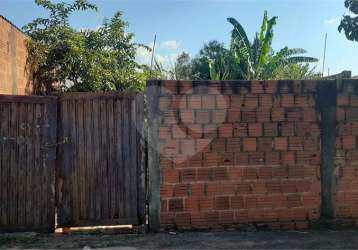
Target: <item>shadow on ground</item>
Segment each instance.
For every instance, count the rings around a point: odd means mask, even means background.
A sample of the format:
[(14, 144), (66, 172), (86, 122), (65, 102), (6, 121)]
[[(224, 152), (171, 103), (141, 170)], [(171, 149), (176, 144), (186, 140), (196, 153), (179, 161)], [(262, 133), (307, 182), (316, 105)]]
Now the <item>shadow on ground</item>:
[(358, 249), (358, 231), (354, 230), (346, 230), (344, 231), (322, 231), (292, 232), (275, 232), (271, 231), (267, 232), (240, 232), (236, 231), (224, 232), (186, 232), (171, 234), (167, 233), (151, 234), (109, 234), (74, 234), (58, 236), (41, 234), (4, 234), (0, 235), (0, 248), (5, 249), (9, 248), (46, 249), (87, 249), (96, 248), (119, 249), (238, 249), (242, 248), (247, 249)]

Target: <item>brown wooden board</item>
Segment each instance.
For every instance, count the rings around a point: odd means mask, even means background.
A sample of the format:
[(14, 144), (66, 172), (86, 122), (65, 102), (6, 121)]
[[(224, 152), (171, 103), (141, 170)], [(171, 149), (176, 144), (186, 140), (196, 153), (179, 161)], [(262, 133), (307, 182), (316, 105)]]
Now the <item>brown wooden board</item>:
[(55, 194), (54, 190), (55, 184), (56, 141), (57, 119), (57, 97), (17, 96), (0, 95), (0, 232), (33, 231), (46, 232), (50, 232), (54, 231), (55, 225)]
[(60, 109), (58, 137), (59, 144), (58, 149), (57, 190), (58, 227), (110, 225), (129, 224), (137, 225), (143, 222), (144, 212), (144, 191), (142, 151), (142, 136), (144, 115), (143, 108), (144, 99), (142, 94), (133, 93), (123, 94), (72, 93), (60, 95), (59, 109)]

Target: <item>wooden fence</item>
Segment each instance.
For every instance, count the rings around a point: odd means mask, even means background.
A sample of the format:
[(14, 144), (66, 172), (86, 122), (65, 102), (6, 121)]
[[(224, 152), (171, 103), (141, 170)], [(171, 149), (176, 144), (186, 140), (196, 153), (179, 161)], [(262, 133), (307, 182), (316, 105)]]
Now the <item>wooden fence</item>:
[(142, 138), (144, 113), (143, 94), (112, 94), (72, 93), (56, 97), (38, 97), (0, 96), (0, 231), (53, 231), (55, 227), (55, 210), (57, 205), (58, 226), (76, 226), (130, 224), (140, 224), (144, 221), (145, 207), (144, 174)]
[(54, 189), (54, 175), (56, 151), (56, 139), (57, 99), (50, 97), (26, 97), (6, 96), (0, 95), (0, 231), (53, 231), (55, 224)]
[(121, 95), (109, 94), (87, 94), (65, 94), (60, 99), (59, 143), (58, 161), (58, 217), (60, 226), (114, 225), (115, 224), (139, 224), (144, 216), (144, 178), (143, 174), (141, 136), (143, 128), (143, 96), (132, 94)]

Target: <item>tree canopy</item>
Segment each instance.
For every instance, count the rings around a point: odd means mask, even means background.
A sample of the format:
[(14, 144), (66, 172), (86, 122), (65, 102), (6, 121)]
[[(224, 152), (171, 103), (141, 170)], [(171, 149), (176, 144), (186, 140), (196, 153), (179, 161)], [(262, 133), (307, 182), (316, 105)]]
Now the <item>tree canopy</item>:
[(29, 57), (28, 66), (33, 74), (33, 85), (35, 94), (47, 94), (53, 91), (122, 91), (128, 89), (142, 89), (145, 83), (143, 76), (145, 69), (135, 61), (137, 47), (142, 45), (134, 43), (134, 35), (126, 31), (128, 24), (122, 20), (122, 12), (117, 12), (110, 20), (105, 20), (102, 26), (94, 30), (87, 29), (83, 30), (77, 30), (70, 25), (69, 18), (74, 12), (89, 10), (96, 11), (97, 7), (86, 0), (75, 0), (71, 3), (59, 2), (55, 3), (49, 0), (35, 0), (36, 4), (46, 9), (49, 13), (48, 18), (37, 18), (22, 28), (30, 37), (28, 44)]
[(338, 28), (339, 32), (345, 31), (344, 32), (346, 36), (349, 40), (358, 42), (358, 0), (345, 0), (345, 7), (349, 9), (354, 15), (344, 15)]

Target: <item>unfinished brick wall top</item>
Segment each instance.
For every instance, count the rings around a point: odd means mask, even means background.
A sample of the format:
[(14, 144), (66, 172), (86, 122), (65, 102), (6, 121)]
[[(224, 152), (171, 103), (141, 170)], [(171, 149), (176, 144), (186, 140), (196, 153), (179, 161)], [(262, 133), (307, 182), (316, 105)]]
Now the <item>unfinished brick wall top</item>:
[(238, 81), (216, 82), (176, 81), (160, 81), (161, 88), (159, 104), (162, 119), (159, 126), (161, 182), (161, 227), (196, 228), (206, 228), (246, 223), (257, 223), (276, 228), (301, 228), (318, 219), (320, 206), (320, 137), (319, 118), (315, 108), (316, 81)]
[(28, 75), (26, 71), (26, 62), (27, 58), (26, 39), (27, 39), (26, 35), (4, 18), (0, 15), (0, 94), (27, 94)]

